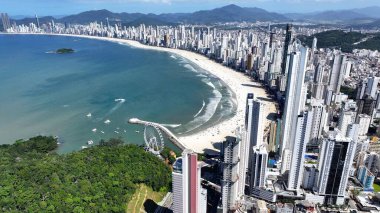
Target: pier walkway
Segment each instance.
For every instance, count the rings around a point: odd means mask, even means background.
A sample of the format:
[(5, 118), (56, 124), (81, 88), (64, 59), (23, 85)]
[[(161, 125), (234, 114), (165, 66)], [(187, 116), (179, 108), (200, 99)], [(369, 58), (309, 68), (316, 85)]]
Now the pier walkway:
[(146, 121), (141, 120), (137, 118), (131, 118), (128, 122), (132, 124), (134, 124), (149, 125), (154, 126), (158, 128), (167, 135), (169, 140), (176, 146), (183, 151), (184, 150), (188, 148), (182, 143), (180, 141), (171, 131), (162, 125), (157, 123)]

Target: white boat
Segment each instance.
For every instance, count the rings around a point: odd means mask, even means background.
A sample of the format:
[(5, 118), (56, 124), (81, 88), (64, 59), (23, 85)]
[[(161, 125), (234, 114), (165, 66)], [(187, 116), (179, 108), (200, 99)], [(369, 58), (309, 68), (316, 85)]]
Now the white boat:
[(93, 140), (91, 140), (87, 141), (88, 146), (89, 145), (92, 145), (94, 143)]
[(119, 99), (115, 99), (115, 102), (124, 103), (125, 101), (125, 99), (121, 98), (117, 98)]
[(103, 134), (106, 132), (102, 131), (100, 132)]
[(119, 132), (117, 131), (113, 131), (117, 134), (119, 134)]
[(81, 146), (81, 149), (85, 149), (89, 147), (86, 146)]
[(96, 132), (98, 130), (95, 128), (91, 130), (93, 131), (91, 132)]
[(108, 118), (106, 121), (104, 121), (105, 124), (109, 124), (111, 122)]
[(141, 132), (137, 130), (134, 132), (138, 133)]
[(87, 117), (91, 117), (92, 115), (93, 114), (89, 113), (85, 116)]

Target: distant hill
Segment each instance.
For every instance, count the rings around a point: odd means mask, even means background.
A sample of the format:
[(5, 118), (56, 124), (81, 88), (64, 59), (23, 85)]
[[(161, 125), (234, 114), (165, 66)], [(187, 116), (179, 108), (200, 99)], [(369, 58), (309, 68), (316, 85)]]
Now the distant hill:
[[(27, 25), (31, 23), (32, 23), (36, 24), (36, 20), (33, 16), (33, 18), (25, 18), (17, 20), (13, 20), (15, 21), (17, 25), (23, 24)], [(53, 19), (55, 23), (56, 21), (57, 23), (57, 19), (52, 16), (46, 16), (44, 17), (39, 17), (38, 20), (39, 18), (39, 23), (41, 24), (45, 24), (50, 22), (50, 24)]]
[(349, 25), (356, 25), (365, 24), (373, 22), (377, 19), (380, 19), (380, 7), (376, 6), (372, 6), (370, 7), (360, 8), (345, 10), (338, 10), (322, 11), (310, 13), (291, 13), (283, 14), (289, 19), (297, 21), (307, 21), (317, 23), (335, 23)]
[(354, 23), (351, 25), (349, 25), (353, 28), (358, 29), (371, 29), (376, 28), (380, 29), (380, 19), (379, 19), (366, 23), (362, 23), (360, 24)]
[(378, 19), (380, 19), (380, 7), (378, 6), (371, 6), (373, 7), (368, 7), (355, 9), (351, 10), (353, 11), (359, 14), (360, 14), (370, 17)]
[(298, 13), (291, 13), (285, 14), (286, 17), (293, 20), (298, 20), (316, 22), (320, 23), (321, 22), (335, 23), (339, 23), (360, 19), (372, 19), (369, 16), (349, 10), (344, 10), (340, 11), (327, 11), (311, 13), (304, 13), (306, 14)]
[[(259, 8), (244, 8), (232, 4), (211, 10), (198, 11), (193, 13), (180, 13), (162, 14), (158, 15), (154, 14), (130, 13), (116, 13), (106, 10), (96, 10), (88, 11), (73, 15), (62, 17), (64, 18), (56, 19), (53, 17), (44, 17), (40, 18), (40, 23), (46, 23), (52, 20), (63, 23), (70, 23), (87, 24), (96, 21), (105, 23), (107, 17), (110, 23), (120, 22), (126, 25), (134, 25), (139, 23), (143, 23), (153, 25), (168, 25), (166, 24), (174, 25), (180, 23), (201, 24), (205, 24), (225, 22), (240, 22), (245, 21), (249, 22), (264, 21), (284, 21), (289, 20), (284, 16), (277, 13), (272, 13)], [(36, 20), (33, 18), (26, 18), (17, 20), (17, 23), (28, 24)]]
[(120, 22), (124, 23), (133, 21), (142, 17), (147, 16), (147, 15), (140, 13), (114, 13), (110, 11), (104, 9), (102, 10), (96, 10), (83, 12), (75, 15), (66, 16), (58, 20), (61, 22), (74, 23), (84, 24), (96, 21), (105, 23), (107, 18), (108, 18), (110, 22)]
[(244, 21), (248, 22), (265, 21), (284, 21), (289, 20), (284, 16), (277, 13), (272, 13), (262, 9), (258, 8), (245, 8), (232, 4), (222, 7), (211, 10), (207, 10), (195, 12), (187, 15), (183, 15), (179, 18), (181, 22), (192, 23), (205, 23), (228, 22), (240, 22)]
[[(125, 26), (137, 25), (143, 23), (151, 25), (174, 25), (182, 23), (191, 24), (207, 24), (233, 22), (242, 22), (271, 21), (275, 22), (298, 21), (304, 21), (313, 22), (317, 24), (344, 24), (345, 26), (364, 25), (370, 27), (376, 26), (376, 20), (380, 18), (380, 7), (370, 7), (347, 10), (327, 11), (308, 13), (292, 13), (282, 14), (271, 12), (255, 7), (241, 7), (234, 4), (231, 4), (226, 6), (209, 10), (198, 11), (191, 13), (174, 13), (154, 14), (132, 13), (115, 13), (104, 9), (88, 11), (59, 18), (50, 17), (42, 17), (39, 19), (41, 24), (53, 21), (63, 23), (70, 23), (87, 24), (96, 21), (106, 23), (106, 19), (109, 19), (110, 24), (120, 23)], [(16, 20), (18, 24), (28, 24), (36, 20), (33, 18), (24, 18)]]
[(155, 26), (153, 25), (162, 26), (174, 26), (178, 24), (176, 23), (167, 21), (156, 18), (156, 15), (152, 15), (148, 16), (144, 16), (140, 18), (139, 18), (127, 23), (124, 24), (127, 26), (138, 26), (142, 24), (144, 24), (147, 26)]

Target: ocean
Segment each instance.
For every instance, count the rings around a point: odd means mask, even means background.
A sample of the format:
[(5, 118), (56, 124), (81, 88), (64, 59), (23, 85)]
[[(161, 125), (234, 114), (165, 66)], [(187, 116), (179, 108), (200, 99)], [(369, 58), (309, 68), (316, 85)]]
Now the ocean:
[[(25, 139), (38, 135), (49, 135), (58, 136), (61, 143), (58, 152), (63, 153), (78, 150), (90, 140), (97, 144), (101, 139), (120, 138), (129, 143), (144, 145), (144, 127), (127, 123), (131, 117), (163, 124), (178, 136), (192, 134), (230, 117), (237, 111), (233, 101), (235, 97), (228, 87), (218, 79), (184, 58), (170, 53), (134, 48), (126, 45), (104, 41), (72, 37), (40, 35), (0, 35), (0, 144), (8, 144), (20, 139)], [(71, 48), (76, 51), (72, 54), (60, 54), (48, 53), (60, 48)]]

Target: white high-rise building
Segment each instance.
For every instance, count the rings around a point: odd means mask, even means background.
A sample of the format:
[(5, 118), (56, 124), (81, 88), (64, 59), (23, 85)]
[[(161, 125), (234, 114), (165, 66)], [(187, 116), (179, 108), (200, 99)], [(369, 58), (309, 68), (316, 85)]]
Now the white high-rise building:
[(264, 117), (265, 104), (262, 102), (254, 98), (254, 94), (250, 93), (249, 93), (247, 97), (246, 115), (245, 120), (245, 124), (247, 135), (247, 139), (249, 142), (251, 147), (256, 146), (260, 146), (262, 143), (263, 145)]
[(183, 150), (182, 157), (177, 159), (173, 166), (172, 178), (173, 198), (173, 213), (206, 213), (207, 207), (207, 191), (201, 187), (201, 169), (198, 163), (197, 158), (197, 154), (192, 151), (192, 150)]
[(354, 122), (355, 115), (354, 112), (350, 111), (344, 111), (342, 110), (340, 114), (338, 125), (338, 127), (342, 136), (345, 136), (347, 133), (348, 126)]
[(358, 134), (359, 136), (363, 136), (367, 135), (369, 127), (370, 127), (371, 119), (372, 118), (368, 115), (364, 114), (360, 114), (359, 116), (358, 114), (357, 123), (359, 124), (358, 127)]
[(261, 146), (264, 142), (263, 141), (264, 113), (264, 109), (265, 105), (260, 101), (254, 98), (254, 95), (250, 92), (247, 97), (246, 113), (245, 118), (245, 124), (246, 138), (247, 142), (245, 145), (247, 149), (247, 160), (246, 158), (247, 163), (248, 175), (247, 182), (249, 182), (249, 177), (251, 174), (251, 168), (252, 168), (250, 159), (252, 158), (253, 147), (257, 146)]
[(345, 78), (349, 78), (350, 76), (351, 71), (352, 67), (352, 62), (347, 60), (348, 61), (345, 61), (343, 69), (344, 77)]
[(304, 171), (302, 181), (302, 186), (304, 189), (308, 189), (311, 190), (315, 186), (318, 176), (318, 169), (314, 166), (306, 166), (304, 169)]
[(291, 150), (292, 150), (292, 155), (291, 159), (290, 166), (286, 166), (289, 168), (289, 172), (287, 185), (287, 189), (296, 191), (299, 190), (302, 182), (302, 178), (304, 170), (304, 156), (306, 152), (306, 146), (310, 139), (310, 134), (312, 123), (312, 112), (308, 111), (298, 116), (297, 121), (297, 125), (296, 132), (294, 136), (294, 140), (292, 137), (293, 146)]
[(222, 200), (223, 212), (226, 213), (232, 210), (236, 210), (244, 194), (245, 184), (245, 180), (246, 168), (244, 168), (244, 156), (245, 153), (244, 148), (244, 141), (240, 138), (241, 133), (239, 128), (236, 131), (236, 138), (228, 138), (223, 144), (223, 150), (222, 148), (224, 158), (223, 161), (223, 178), (221, 182), (222, 192)]
[(368, 78), (368, 82), (367, 87), (365, 93), (369, 95), (374, 99), (378, 98), (376, 97), (376, 93), (378, 89), (378, 86), (380, 79), (379, 77), (372, 76)]
[(334, 132), (335, 133), (328, 136), (330, 138), (324, 139), (321, 150), (319, 158), (319, 175), (318, 182), (317, 191), (319, 195), (325, 196), (324, 204), (335, 204), (340, 205), (344, 203), (344, 199), (346, 195), (346, 191), (350, 170), (351, 170), (356, 148), (356, 142), (349, 138), (343, 137), (338, 133)]
[(267, 170), (268, 154), (267, 149), (265, 145), (258, 146), (252, 147), (253, 151), (253, 155), (251, 158), (252, 163), (251, 164), (252, 168), (251, 169), (252, 172), (250, 178), (250, 188), (256, 187), (260, 188), (265, 187), (265, 182), (267, 174)]
[(311, 103), (312, 123), (310, 141), (311, 144), (318, 144), (318, 141), (322, 134), (323, 129), (326, 124), (327, 119), (327, 115), (326, 106), (323, 104), (323, 100), (319, 100), (313, 99), (312, 98)]
[(323, 99), (324, 91), (325, 87), (325, 83), (323, 81), (324, 66), (321, 62), (316, 68), (314, 78), (312, 96), (316, 99)]
[(297, 118), (300, 113), (304, 108), (303, 100), (305, 100), (303, 96), (304, 96), (304, 79), (307, 62), (308, 48), (300, 46), (298, 51), (291, 53), (289, 58), (288, 75), (287, 80), (286, 95), (286, 99), (285, 106), (282, 119), (283, 121), (281, 131), (281, 144), (280, 155), (286, 158), (283, 153), (285, 149), (288, 149), (292, 147), (291, 134), (295, 134), (296, 124)]
[(340, 92), (340, 88), (343, 77), (342, 65), (344, 62), (346, 60), (344, 55), (340, 53), (338, 53), (334, 55), (334, 61), (330, 74), (329, 84), (329, 88), (336, 94)]
[(351, 138), (352, 140), (357, 141), (358, 139), (359, 124), (351, 124), (349, 125), (348, 126), (346, 136), (347, 137)]

